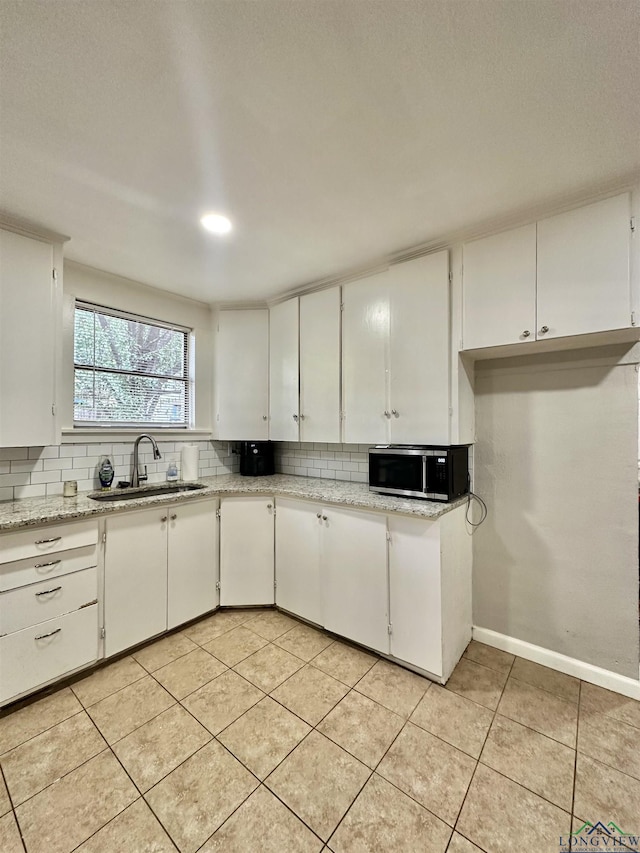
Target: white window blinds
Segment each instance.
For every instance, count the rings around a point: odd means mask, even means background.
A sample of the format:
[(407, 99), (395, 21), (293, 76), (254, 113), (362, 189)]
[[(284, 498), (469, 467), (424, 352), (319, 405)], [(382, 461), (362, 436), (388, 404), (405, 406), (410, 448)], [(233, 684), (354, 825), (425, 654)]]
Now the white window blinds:
[(78, 301), (75, 308), (74, 352), (74, 426), (162, 427), (185, 428), (189, 426), (190, 403), (189, 358), (189, 329)]

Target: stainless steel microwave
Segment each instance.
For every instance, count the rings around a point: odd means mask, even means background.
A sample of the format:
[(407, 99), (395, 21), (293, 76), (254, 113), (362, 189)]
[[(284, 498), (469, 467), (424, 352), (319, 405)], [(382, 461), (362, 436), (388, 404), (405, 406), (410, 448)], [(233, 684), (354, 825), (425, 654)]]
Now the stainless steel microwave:
[(469, 492), (469, 484), (468, 445), (443, 446), (429, 445), (382, 445), (369, 448), (369, 489), (374, 492), (441, 501), (452, 501)]

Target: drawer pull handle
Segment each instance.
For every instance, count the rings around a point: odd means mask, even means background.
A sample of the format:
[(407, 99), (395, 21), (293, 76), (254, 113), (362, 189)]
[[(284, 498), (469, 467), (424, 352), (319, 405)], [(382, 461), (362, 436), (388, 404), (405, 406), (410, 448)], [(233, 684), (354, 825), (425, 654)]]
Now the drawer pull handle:
[(61, 628), (57, 628), (57, 629), (45, 634), (37, 636), (33, 639), (37, 640), (41, 640), (52, 636), (58, 633), (62, 630)]
[(36, 545), (46, 544), (56, 542), (61, 540), (63, 538), (60, 536), (52, 538), (47, 539), (39, 540), (34, 541)]
[(57, 586), (57, 587), (35, 593), (36, 596), (41, 596), (51, 594), (56, 592), (62, 589), (62, 586)]
[(40, 564), (35, 564), (33, 568), (37, 569), (54, 566), (54, 565), (58, 565), (62, 561), (60, 559)]
[(171, 520), (176, 520), (177, 518), (177, 514), (171, 514)]

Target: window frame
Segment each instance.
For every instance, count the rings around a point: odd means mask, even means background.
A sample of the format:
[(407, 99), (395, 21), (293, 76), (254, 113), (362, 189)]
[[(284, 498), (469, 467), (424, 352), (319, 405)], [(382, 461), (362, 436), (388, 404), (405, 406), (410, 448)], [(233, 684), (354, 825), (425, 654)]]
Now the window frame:
[[(73, 307), (72, 341), (73, 347), (72, 407), (74, 431), (90, 431), (119, 432), (147, 430), (185, 432), (193, 429), (195, 377), (194, 372), (194, 330), (187, 326), (108, 306), (80, 298), (74, 298)], [(78, 309), (178, 332), (184, 335), (183, 361), (184, 371), (181, 377), (141, 371), (97, 367), (93, 364), (78, 364), (75, 359), (75, 329), (76, 313)], [(171, 423), (154, 421), (80, 420), (75, 418), (75, 382), (76, 370), (88, 370), (97, 373), (164, 379), (184, 383), (184, 421)]]

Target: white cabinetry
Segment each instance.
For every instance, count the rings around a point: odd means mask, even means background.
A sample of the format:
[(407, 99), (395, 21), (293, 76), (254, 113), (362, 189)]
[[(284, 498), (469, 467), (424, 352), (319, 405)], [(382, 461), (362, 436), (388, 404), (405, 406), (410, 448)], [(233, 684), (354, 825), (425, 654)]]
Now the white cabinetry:
[(61, 321), (61, 263), (57, 272), (59, 279), (54, 278), (54, 256), (56, 249), (53, 244), (0, 229), (0, 446), (39, 446), (59, 443), (55, 409), (56, 401), (57, 343)]
[(389, 515), (389, 575), (391, 642), (390, 651), (394, 657), (444, 679), (448, 678), (471, 638), (471, 539), (465, 527), (465, 507), (461, 506), (445, 514), (439, 520), (415, 519)]
[(247, 440), (252, 441), (268, 439), (269, 426), (268, 421), (269, 401), (268, 397), (269, 325), (269, 315), (267, 308), (251, 310), (224, 310), (219, 312), (217, 324), (215, 377), (216, 409), (216, 433), (218, 438), (224, 440)]
[(298, 441), (299, 401), (299, 299), (294, 298), (275, 305), (269, 310), (269, 393), (270, 411), (269, 436), (272, 441)]
[(392, 266), (384, 273), (345, 285), (343, 289), (343, 383), (344, 441), (350, 443), (448, 443), (450, 434), (449, 279), (448, 252), (444, 251)]
[(110, 656), (213, 609), (217, 603), (217, 527), (215, 511), (218, 501), (210, 500), (193, 503), (173, 504), (109, 517), (106, 522), (105, 577), (105, 655)]
[(95, 661), (98, 656), (97, 522), (76, 522), (3, 534), (0, 538), (0, 704), (4, 704), (18, 697)]
[(269, 605), (274, 603), (274, 499), (260, 496), (223, 498), (220, 508), (220, 602), (221, 606), (246, 605)]
[(388, 622), (389, 624), (386, 539), (387, 533), (386, 516), (344, 509), (333, 506), (323, 511), (321, 549), (323, 581), (324, 628), (383, 653), (389, 653)]
[(278, 498), (277, 505), (275, 545), (276, 583), (276, 604), (286, 610), (319, 625), (323, 624), (321, 555), (322, 518), (324, 514), (322, 506), (307, 502)]
[(340, 402), (340, 327), (341, 299), (340, 288), (334, 287), (300, 297), (300, 405), (299, 438), (305, 442), (341, 442)]
[(107, 538), (105, 550), (105, 598), (104, 603), (105, 655), (109, 657), (166, 630), (167, 626), (167, 547), (168, 507), (162, 507), (112, 516), (107, 519)]
[(535, 340), (536, 321), (536, 223), (468, 243), (464, 247), (464, 313), (463, 324), (465, 349), (470, 349)]
[(463, 249), (463, 349), (470, 350), (515, 343), (522, 343), (622, 329), (631, 327), (633, 303), (630, 270), (631, 209), (629, 192), (509, 231), (468, 243)]
[(630, 255), (630, 195), (624, 194), (540, 221), (537, 230), (537, 337), (557, 337), (624, 328), (631, 326)]

